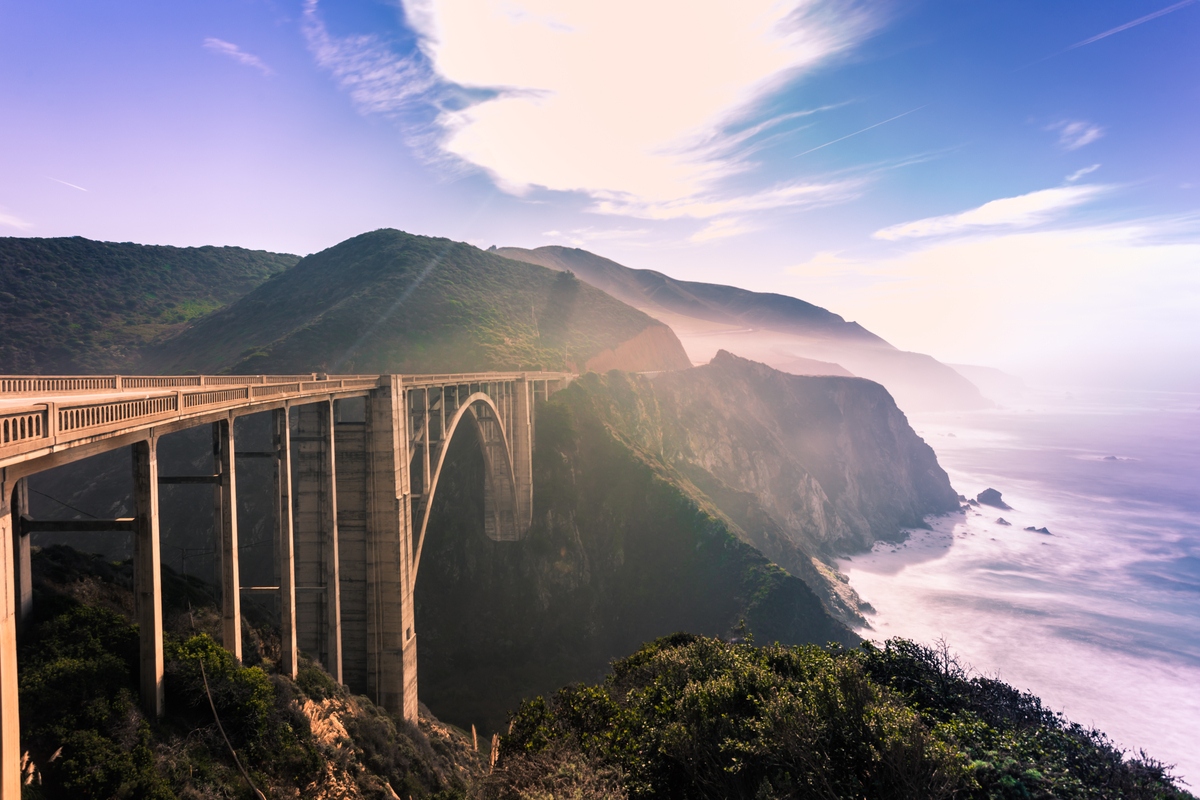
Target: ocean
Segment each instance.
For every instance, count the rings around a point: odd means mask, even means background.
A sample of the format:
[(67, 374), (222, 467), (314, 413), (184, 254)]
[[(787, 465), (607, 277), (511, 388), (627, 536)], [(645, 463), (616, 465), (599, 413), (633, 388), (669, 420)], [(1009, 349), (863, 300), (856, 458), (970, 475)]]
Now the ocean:
[(884, 545), (839, 563), (852, 585), (875, 609), (863, 634), (879, 641), (895, 635), (929, 643), (941, 640), (977, 671), (1033, 693), (1072, 720), (1105, 731), (1117, 746), (1172, 764), (1194, 792), (1200, 785), (1200, 394), (1129, 392), (1032, 393), (1010, 408), (976, 412), (909, 415), (914, 428), (933, 447), (957, 491), (972, 498), (987, 487), (999, 490), (1012, 510), (984, 507), (929, 520), (932, 530), (915, 530), (903, 545)]

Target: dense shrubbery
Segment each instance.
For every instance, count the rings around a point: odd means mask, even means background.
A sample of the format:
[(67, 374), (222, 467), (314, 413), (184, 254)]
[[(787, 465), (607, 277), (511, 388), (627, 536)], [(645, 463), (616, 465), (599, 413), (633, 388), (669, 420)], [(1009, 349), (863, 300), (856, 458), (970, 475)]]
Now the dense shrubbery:
[[(118, 607), (128, 607), (130, 598), (110, 581), (123, 570), (60, 546), (34, 554), (35, 614), (20, 641), (19, 668), (22, 747), (26, 754), (25, 798), (145, 798), (149, 799), (251, 797), (214, 718), (215, 707), (225, 734), (254, 783), (270, 796), (303, 796), (451, 798), (465, 795), (465, 776), (479, 763), (461, 735), (430, 736), (420, 728), (397, 720), (338, 685), (319, 667), (305, 661), (296, 682), (269, 673), (259, 666), (243, 666), (207, 633), (168, 632), (165, 638), (167, 714), (161, 721), (146, 720), (138, 705), (138, 629), (119, 611), (80, 604), (70, 592), (92, 598), (104, 595)], [(163, 593), (168, 603), (181, 597), (179, 591)], [(197, 608), (197, 617), (213, 614), (212, 608)], [(165, 583), (179, 590), (178, 581), (168, 574)]]
[(560, 787), (555, 796), (569, 796), (584, 785), (608, 787), (603, 794), (641, 798), (760, 798), (783, 797), (854, 798), (1184, 798), (1162, 766), (1143, 758), (1126, 760), (1097, 732), (1085, 730), (1044, 709), (1036, 698), (989, 679), (968, 676), (946, 653), (896, 639), (883, 648), (762, 647), (681, 634), (651, 643), (632, 656), (616, 663), (604, 685), (566, 687), (549, 701), (539, 698), (524, 704), (514, 716), (510, 734), (502, 739), (500, 768), (481, 789), (486, 798), (538, 797), (550, 783)]

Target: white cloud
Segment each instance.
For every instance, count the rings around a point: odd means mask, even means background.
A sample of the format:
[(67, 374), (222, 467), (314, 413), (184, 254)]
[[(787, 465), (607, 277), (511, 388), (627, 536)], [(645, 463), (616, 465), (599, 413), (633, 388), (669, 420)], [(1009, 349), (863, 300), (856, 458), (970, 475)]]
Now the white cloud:
[(1064, 121), (1048, 126), (1047, 130), (1059, 132), (1059, 145), (1068, 150), (1075, 150), (1083, 147), (1101, 138), (1104, 132), (1103, 128), (1085, 121)]
[(1138, 220), (1119, 224), (1033, 231), (985, 233), (924, 243), (921, 247), (888, 257), (854, 259), (842, 253), (819, 252), (811, 261), (788, 269), (803, 283), (793, 290), (797, 295), (856, 320), (901, 348), (930, 353), (945, 360), (1008, 365), (1087, 362), (1102, 366), (1107, 358), (1142, 352), (1147, 356), (1196, 347), (1200, 332), (1200, 219), (1182, 220)]
[(208, 49), (232, 59), (240, 64), (257, 69), (265, 76), (271, 76), (275, 74), (273, 69), (256, 56), (242, 50), (235, 44), (216, 38), (209, 37), (204, 40), (203, 46)]
[(1100, 168), (1101, 164), (1094, 164), (1087, 167), (1081, 168), (1065, 178), (1066, 182), (1074, 182)]
[(424, 51), (439, 76), (459, 86), (497, 90), (497, 96), (462, 109), (443, 113), (439, 121), (446, 133), (441, 145), (449, 153), (486, 170), (502, 186), (514, 192), (534, 186), (593, 194), (626, 195), (643, 203), (669, 203), (702, 194), (731, 171), (730, 161), (694, 147), (720, 138), (720, 130), (780, 82), (859, 41), (869, 26), (867, 16), (849, 6), (836, 11), (817, 0), (746, 0), (742, 3), (666, 0), (649, 4), (632, 0), (593, 0), (564, 4), (550, 0), (486, 0), (468, 5), (445, 0), (404, 0), (409, 21), (420, 33)]
[(611, 229), (598, 229), (590, 227), (572, 229), (566, 232), (555, 230), (543, 232), (542, 236), (549, 240), (555, 240), (566, 241), (575, 246), (580, 247), (596, 242), (620, 242), (626, 244), (635, 243), (643, 239), (651, 232), (646, 229), (627, 229), (623, 228)]
[(712, 220), (704, 227), (689, 237), (689, 241), (696, 243), (701, 243), (718, 239), (736, 236), (755, 231), (758, 227), (739, 218), (726, 217)]
[(0, 226), (12, 227), (23, 230), (33, 227), (32, 223), (26, 221), (6, 213), (0, 210)]
[(1030, 227), (1048, 221), (1060, 213), (1094, 198), (1109, 188), (1102, 185), (1086, 184), (1035, 191), (1019, 196), (994, 200), (962, 213), (932, 217), (890, 226), (873, 233), (874, 238), (892, 241), (909, 238), (965, 233), (982, 228), (1009, 227)]

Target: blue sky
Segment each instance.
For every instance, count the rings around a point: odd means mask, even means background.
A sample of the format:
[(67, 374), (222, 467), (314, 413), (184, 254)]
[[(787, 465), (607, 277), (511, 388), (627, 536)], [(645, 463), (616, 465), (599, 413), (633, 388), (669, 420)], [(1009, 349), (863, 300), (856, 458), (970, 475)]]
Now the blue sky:
[(804, 297), (861, 322), (898, 345), (954, 361), (992, 364), (1032, 376), (1154, 378), (1164, 385), (1197, 385), (1200, 357), (1200, 2), (1063, 0), (897, 3), (743, 0), (736, 3), (527, 0), (348, 0), (227, 0), (107, 3), (49, 0), (0, 4), (0, 235), (63, 236), (184, 245), (231, 244), (307, 254), (382, 225), (488, 245), (569, 244), (683, 278), (730, 283)]

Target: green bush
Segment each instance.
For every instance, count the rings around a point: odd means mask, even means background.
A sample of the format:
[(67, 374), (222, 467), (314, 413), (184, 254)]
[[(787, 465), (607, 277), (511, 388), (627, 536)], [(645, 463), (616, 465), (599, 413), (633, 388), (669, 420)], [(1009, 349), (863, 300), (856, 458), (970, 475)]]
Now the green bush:
[[(995, 681), (967, 675), (947, 653), (895, 639), (884, 648), (757, 647), (679, 633), (650, 644), (614, 665), (604, 685), (566, 687), (552, 698), (527, 701), (513, 717), (510, 734), (502, 739), (501, 772), (534, 794), (567, 764), (585, 764), (588, 776), (612, 774), (633, 798), (755, 798), (788, 797), (851, 798), (1185, 798), (1164, 768), (1144, 757), (1127, 760), (1098, 733), (1084, 730), (1043, 709), (1038, 699)], [(508, 796), (492, 778), (490, 797)]]
[(264, 757), (269, 720), (274, 709), (275, 691), (267, 674), (260, 667), (242, 667), (229, 652), (207, 634), (200, 634), (181, 642), (170, 640), (166, 642), (167, 670), (167, 691), (172, 703), (180, 705), (178, 710), (211, 720), (212, 710), (209, 705), (209, 693), (224, 729), (235, 748), (245, 748), (255, 757)]

